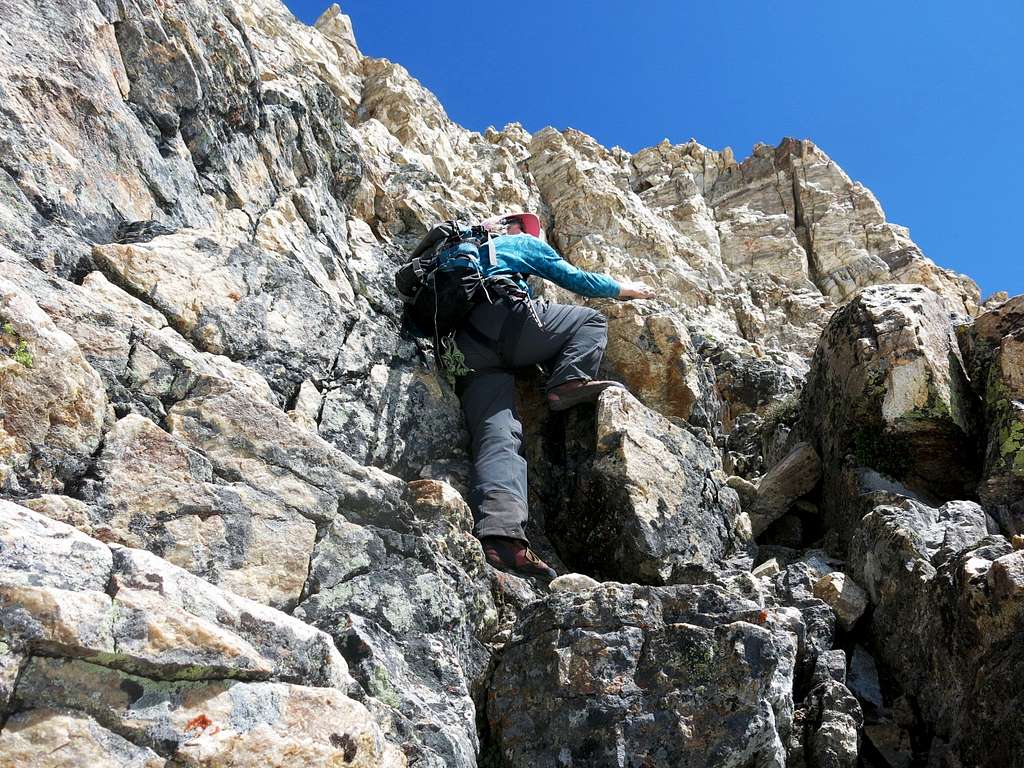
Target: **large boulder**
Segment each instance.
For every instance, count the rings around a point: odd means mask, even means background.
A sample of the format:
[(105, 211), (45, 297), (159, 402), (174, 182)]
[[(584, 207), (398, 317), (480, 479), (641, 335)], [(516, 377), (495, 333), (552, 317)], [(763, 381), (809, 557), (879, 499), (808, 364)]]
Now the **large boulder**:
[(94, 511), (89, 515), (91, 528), (109, 541), (147, 549), (188, 570), (235, 593), (281, 608), (293, 607), (303, 589), (316, 536), (316, 525), (292, 508), (244, 483), (215, 483), (210, 461), (146, 418), (132, 414), (117, 422), (107, 434), (97, 464), (98, 481), (90, 493)]
[(1024, 555), (1001, 536), (992, 535), (995, 525), (977, 503), (952, 501), (937, 509), (906, 499), (898, 505), (877, 506), (864, 520), (851, 545), (851, 564), (874, 605), (870, 630), (875, 648), (901, 690), (912, 698), (921, 719), (934, 737), (930, 747), (933, 759), (948, 752), (964, 765), (992, 766), (1013, 765), (1024, 744), (1016, 724), (1022, 702), (1024, 657), (1019, 640), (1024, 626)]
[(774, 466), (762, 477), (757, 485), (756, 494), (749, 511), (754, 535), (759, 535), (772, 523), (787, 512), (791, 504), (797, 499), (813, 490), (821, 475), (821, 462), (813, 447), (805, 442), (798, 442), (779, 463)]
[(754, 593), (737, 585), (654, 587), (609, 583), (581, 593), (556, 592), (527, 610), (497, 665), (486, 710), (495, 747), (506, 766), (568, 765), (610, 765), (620, 763), (624, 754), (635, 763), (651, 766), (706, 765), (783, 765), (793, 711), (792, 679), (797, 643), (785, 611), (763, 611)]
[(0, 484), (8, 493), (31, 489), (59, 491), (82, 476), (89, 467), (92, 455), (99, 446), (107, 413), (107, 399), (100, 377), (84, 357), (74, 339), (58, 328), (30, 295), (8, 280), (0, 279), (0, 446)]
[(561, 507), (547, 512), (546, 529), (563, 559), (574, 569), (625, 581), (660, 584), (698, 580), (711, 571), (746, 562), (753, 546), (748, 517), (741, 511), (737, 493), (726, 485), (718, 452), (695, 434), (645, 407), (624, 389), (614, 387), (601, 394), (591, 432), (588, 419), (576, 421), (577, 439), (569, 448), (578, 452), (567, 459), (567, 475), (561, 489)]
[(958, 336), (975, 389), (983, 397), (985, 422), (987, 432), (983, 473), (978, 489), (979, 498), (989, 512), (995, 515), (1009, 535), (1024, 532), (1024, 296), (1017, 296), (978, 316), (972, 324), (958, 327)]
[(820, 340), (802, 396), (800, 430), (821, 456), (823, 469), (822, 507), (826, 526), (834, 530), (839, 548), (843, 548), (865, 511), (857, 499), (869, 484), (863, 477), (866, 472), (884, 476), (923, 498), (940, 500), (971, 497), (978, 477), (978, 458), (974, 433), (978, 419), (977, 400), (969, 385), (953, 332), (949, 304), (925, 286), (889, 286), (865, 288), (848, 304), (836, 312)]
[(860, 732), (864, 722), (863, 712), (858, 701), (851, 691), (840, 681), (826, 678), (818, 681), (796, 713), (794, 720), (803, 732), (790, 753), (790, 762), (798, 762), (793, 758), (798, 755), (803, 758), (805, 764), (814, 768), (854, 768), (860, 764)]
[(50, 278), (0, 246), (0, 274), (33, 298), (58, 328), (72, 338), (89, 364), (99, 374), (109, 402), (119, 417), (129, 413), (139, 413), (160, 422), (166, 415), (166, 409), (184, 396), (200, 374), (227, 379), (248, 392), (251, 397), (276, 402), (276, 397), (264, 378), (254, 370), (220, 355), (199, 351), (168, 325), (165, 316), (110, 282), (98, 271), (88, 273), (80, 284)]
[(54, 748), (42, 737), (67, 733), (84, 757), (106, 747), (113, 765), (160, 765), (157, 757), (197, 765), (250, 764), (287, 766), (294, 759), (370, 766), (403, 765), (405, 761), (386, 744), (379, 726), (363, 706), (347, 696), (356, 689), (345, 663), (328, 636), (285, 614), (224, 591), (147, 552), (99, 542), (69, 526), (5, 501), (0, 504), (0, 604), (0, 644), (18, 655), (15, 683), (4, 699), (4, 713), (14, 713), (0, 737), (0, 752), (24, 755), (25, 764), (43, 764)]

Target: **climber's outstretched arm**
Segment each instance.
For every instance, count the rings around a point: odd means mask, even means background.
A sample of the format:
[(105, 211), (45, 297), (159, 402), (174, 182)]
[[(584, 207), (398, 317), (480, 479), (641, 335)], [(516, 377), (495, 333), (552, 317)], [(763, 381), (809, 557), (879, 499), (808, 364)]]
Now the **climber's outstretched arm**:
[(505, 263), (520, 273), (537, 275), (579, 295), (594, 298), (653, 298), (654, 291), (642, 283), (632, 282), (621, 283), (606, 275), (582, 270), (565, 260), (552, 248), (540, 239), (525, 234), (504, 236), (502, 246)]

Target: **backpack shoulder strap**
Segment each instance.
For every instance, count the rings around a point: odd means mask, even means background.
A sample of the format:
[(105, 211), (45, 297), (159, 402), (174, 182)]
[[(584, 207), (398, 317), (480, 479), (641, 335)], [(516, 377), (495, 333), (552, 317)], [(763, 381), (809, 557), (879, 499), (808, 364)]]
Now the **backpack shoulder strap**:
[(410, 255), (409, 260), (418, 259), (439, 244), (450, 238), (459, 231), (457, 223), (453, 221), (447, 221), (433, 227), (422, 239)]

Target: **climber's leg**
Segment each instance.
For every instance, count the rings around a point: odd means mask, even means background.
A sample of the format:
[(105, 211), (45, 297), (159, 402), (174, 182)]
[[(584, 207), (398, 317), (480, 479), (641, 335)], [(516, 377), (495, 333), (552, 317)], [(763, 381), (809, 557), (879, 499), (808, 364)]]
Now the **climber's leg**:
[(520, 452), (523, 434), (515, 403), (516, 391), (514, 374), (504, 371), (474, 374), (466, 381), (461, 393), (462, 406), (471, 438), (473, 461), (470, 501), (475, 523), (474, 534), (478, 537), (501, 536), (527, 541), (523, 529), (528, 516), (527, 487), (527, 462)]
[(509, 312), (506, 304), (480, 304), (468, 318), (465, 326), (456, 334), (455, 341), (472, 373), (458, 381), (456, 386), (471, 439), (473, 470), (469, 502), (474, 516), (476, 537), (499, 536), (526, 541), (523, 529), (528, 516), (527, 487), (527, 464), (521, 453), (523, 433), (516, 409), (515, 376), (499, 355), (499, 339)]
[(595, 379), (607, 342), (607, 321), (600, 312), (584, 306), (554, 304), (535, 300), (534, 305), (543, 328), (527, 318), (521, 325), (517, 338), (509, 341), (506, 354), (510, 364), (516, 367), (536, 363), (543, 363), (549, 375), (546, 387), (547, 392), (571, 381)]

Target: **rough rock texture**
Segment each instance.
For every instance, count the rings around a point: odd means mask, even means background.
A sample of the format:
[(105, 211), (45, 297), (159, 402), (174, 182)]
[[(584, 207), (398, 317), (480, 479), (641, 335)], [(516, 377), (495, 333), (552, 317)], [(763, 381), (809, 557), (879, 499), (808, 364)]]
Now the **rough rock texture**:
[(731, 562), (740, 565), (753, 549), (749, 521), (741, 510), (736, 492), (727, 486), (717, 453), (692, 432), (651, 411), (623, 389), (615, 388), (603, 392), (597, 405), (594, 436), (579, 446), (581, 464), (575, 477), (562, 487), (563, 507), (547, 516), (548, 531), (563, 557), (576, 568), (620, 580), (652, 584), (678, 583), (699, 579)]
[(719, 765), (782, 765), (793, 712), (791, 689), (797, 642), (784, 620), (761, 608), (752, 585), (648, 587), (610, 583), (585, 593), (558, 592), (525, 613), (496, 668), (487, 709), (498, 752), (508, 766), (623, 764), (623, 754), (638, 765), (671, 766), (701, 763)]
[[(1020, 701), (1019, 558), (974, 500), (1009, 534), (1020, 531), (1021, 299), (981, 301), (972, 281), (933, 265), (871, 195), (807, 139), (757, 145), (746, 160), (690, 142), (625, 153), (571, 129), (465, 131), (399, 64), (361, 55), (349, 20), (336, 5), (308, 28), (275, 0), (1, 1), (0, 25), (0, 764), (472, 766), (566, 761), (596, 765), (644, 754), (651, 764), (851, 765), (859, 759), (1007, 763)], [(485, 565), (462, 494), (469, 476), (466, 436), (455, 393), (435, 375), (431, 344), (408, 333), (390, 281), (404, 254), (438, 220), (537, 210), (547, 239), (576, 265), (655, 285), (655, 301), (590, 301), (610, 318), (604, 374), (630, 387), (567, 415), (549, 415), (531, 379), (520, 388), (531, 470), (531, 543), (563, 572), (551, 591)], [(873, 604), (846, 637), (814, 585), (840, 581), (839, 571), (866, 587)], [(865, 643), (878, 660), (878, 677), (841, 673), (847, 639)], [(752, 530), (738, 496), (763, 530), (756, 578)], [(550, 285), (536, 285), (546, 299), (581, 301)], [(846, 565), (807, 545), (856, 554)], [(540, 727), (552, 731), (547, 745), (524, 741)], [(603, 586), (594, 577), (647, 583)]]
[(404, 746), (407, 756), (421, 765), (451, 766), (474, 765), (478, 749), (473, 694), (479, 694), (489, 655), (481, 642), (495, 631), (498, 615), (486, 580), (482, 552), (466, 527), (451, 528), (447, 536), (429, 539), (371, 527), (360, 527), (338, 519), (328, 530), (314, 550), (308, 587), (310, 595), (296, 610), (296, 615), (333, 635), (363, 688), (386, 709), (386, 717), (392, 721), (389, 729)]
[(1014, 765), (1022, 747), (1019, 731), (1009, 726), (1019, 713), (1024, 682), (1021, 676), (1024, 580), (1023, 557), (1001, 536), (991, 534), (995, 526), (976, 503), (954, 501), (935, 509), (909, 499), (896, 506), (878, 506), (866, 517), (851, 546), (852, 560), (874, 605), (871, 634), (885, 662), (930, 727), (933, 739), (929, 747), (933, 756), (951, 752), (967, 765)]
[(22, 655), (17, 683), (7, 707), (28, 711), (0, 735), (0, 748), (5, 760), (19, 753), (34, 763), (37, 756), (52, 755), (54, 744), (45, 739), (65, 737), (83, 759), (101, 750), (114, 765), (160, 765), (157, 755), (198, 765), (252, 764), (285, 765), (292, 759), (347, 762), (369, 766), (401, 764), (368, 711), (344, 692), (355, 688), (343, 658), (326, 635), (278, 611), (222, 591), (148, 552), (98, 542), (73, 528), (9, 502), (0, 502), (0, 596), (4, 645)]
[(812, 690), (796, 718), (805, 729), (804, 753), (791, 754), (791, 760), (799, 755), (810, 765), (820, 768), (852, 768), (857, 765), (860, 751), (859, 733), (864, 721), (862, 711), (857, 699), (844, 684), (836, 680), (824, 679)]
[(800, 429), (817, 448), (823, 464), (823, 511), (827, 525), (836, 531), (841, 545), (848, 540), (864, 512), (855, 499), (868, 483), (862, 477), (865, 470), (887, 477), (926, 499), (954, 499), (972, 495), (978, 471), (975, 432), (979, 403), (971, 390), (952, 328), (948, 302), (924, 286), (880, 286), (866, 289), (833, 316), (818, 345), (802, 397)]
[(641, 303), (608, 303), (603, 309), (607, 313), (609, 326), (609, 343), (604, 356), (604, 366), (621, 377), (632, 393), (651, 408), (669, 417), (678, 417), (711, 430), (718, 421), (721, 404), (714, 390), (714, 377), (709, 365), (696, 354), (688, 329), (673, 312), (652, 310)]
[(149, 748), (137, 746), (103, 727), (90, 717), (56, 710), (39, 709), (18, 714), (9, 719), (0, 738), (0, 766), (11, 768), (30, 764), (39, 768), (56, 768), (73, 765), (86, 765), (98, 768), (161, 768), (167, 763)]
[(293, 509), (243, 483), (215, 484), (211, 461), (147, 419), (134, 414), (126, 416), (108, 431), (95, 470), (100, 479), (95, 491), (95, 528), (102, 526), (105, 540), (148, 549), (176, 564), (244, 596), (279, 607), (294, 605), (303, 589), (316, 534), (316, 526)]
[(191, 682), (163, 682), (128, 674), (80, 660), (62, 660), (37, 657), (26, 665), (19, 688), (22, 706), (45, 707), (47, 702), (83, 711), (131, 741), (157, 751), (181, 764), (203, 766), (240, 766), (257, 764), (284, 768), (298, 761), (311, 765), (400, 766), (407, 764), (402, 756), (386, 744), (376, 723), (362, 705), (335, 689), (309, 687), (276, 682), (249, 683), (226, 680)]
[(1015, 297), (977, 317), (974, 322), (957, 328), (960, 343), (974, 388), (983, 399), (987, 431), (983, 475), (977, 492), (983, 504), (1002, 524), (1007, 531), (1013, 534), (1024, 531), (1024, 297)]

